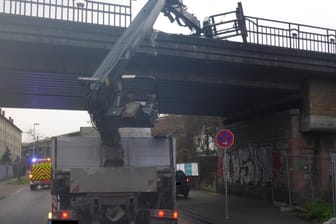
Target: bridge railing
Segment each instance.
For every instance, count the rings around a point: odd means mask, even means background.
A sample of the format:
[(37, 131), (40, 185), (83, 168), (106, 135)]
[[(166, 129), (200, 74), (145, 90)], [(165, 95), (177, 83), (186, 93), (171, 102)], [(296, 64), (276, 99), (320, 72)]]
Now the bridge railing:
[(24, 16), (37, 17), (48, 19), (54, 19), (75, 22), (95, 24), (120, 27), (127, 27), (131, 21), (131, 0), (127, 1), (123, 1), (128, 4), (117, 4), (87, 0), (0, 0), (0, 13)]
[(336, 30), (306, 25), (278, 21), (253, 17), (246, 17), (245, 21), (248, 34), (248, 42), (257, 44), (288, 48), (311, 51), (335, 54), (336, 52)]
[(327, 53), (332, 54), (336, 54), (336, 30), (314, 26), (300, 24), (246, 16), (244, 15), (240, 4), (236, 11), (229, 12), (215, 15), (209, 17), (203, 29), (206, 37), (218, 39), (224, 39), (234, 41), (241, 41), (255, 44), (294, 49)]

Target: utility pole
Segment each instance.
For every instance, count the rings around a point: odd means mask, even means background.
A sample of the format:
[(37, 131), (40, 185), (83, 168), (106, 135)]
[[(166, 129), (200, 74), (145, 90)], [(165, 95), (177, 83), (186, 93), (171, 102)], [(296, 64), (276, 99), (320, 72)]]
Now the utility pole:
[(33, 158), (35, 158), (35, 149), (36, 135), (36, 128), (35, 127), (40, 124), (38, 123), (34, 123), (33, 126), (33, 140), (34, 138), (33, 145)]

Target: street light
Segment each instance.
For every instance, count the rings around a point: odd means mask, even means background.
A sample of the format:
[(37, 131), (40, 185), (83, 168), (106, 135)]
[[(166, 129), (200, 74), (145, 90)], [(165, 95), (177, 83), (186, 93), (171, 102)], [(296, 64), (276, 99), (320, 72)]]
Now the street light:
[(33, 158), (35, 158), (35, 147), (36, 135), (36, 131), (35, 127), (40, 124), (38, 123), (34, 123), (33, 126), (34, 127), (33, 130), (33, 140), (34, 138), (33, 145)]

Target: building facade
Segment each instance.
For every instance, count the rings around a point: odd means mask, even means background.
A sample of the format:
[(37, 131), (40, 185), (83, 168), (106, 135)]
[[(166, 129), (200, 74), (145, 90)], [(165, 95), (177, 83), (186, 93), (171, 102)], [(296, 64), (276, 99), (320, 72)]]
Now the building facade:
[(22, 132), (14, 123), (14, 119), (10, 118), (12, 117), (6, 118), (5, 113), (5, 111), (0, 109), (0, 157), (1, 157), (7, 148), (11, 151), (13, 161), (17, 158), (21, 158), (21, 152), (22, 136)]

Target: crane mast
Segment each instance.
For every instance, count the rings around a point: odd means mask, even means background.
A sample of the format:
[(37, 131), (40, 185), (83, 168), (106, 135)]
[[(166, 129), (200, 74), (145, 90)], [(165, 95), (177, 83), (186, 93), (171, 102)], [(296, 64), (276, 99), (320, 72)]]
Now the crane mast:
[[(151, 127), (159, 112), (155, 80), (151, 77), (142, 77), (135, 75), (122, 74), (136, 49), (146, 37), (152, 33), (153, 25), (157, 18), (161, 12), (172, 22), (176, 21), (180, 26), (185, 26), (194, 31), (195, 35), (201, 35), (201, 30), (200, 23), (195, 16), (187, 12), (187, 9), (181, 0), (149, 0), (124, 32), (99, 66), (92, 77), (88, 79), (87, 103), (87, 109), (95, 126), (98, 130), (101, 136), (101, 144), (104, 155), (104, 166), (123, 166), (123, 150), (120, 144), (120, 137), (118, 131), (119, 127)], [(125, 87), (127, 83), (133, 82), (141, 82), (146, 83), (145, 87), (141, 91), (134, 89)]]

